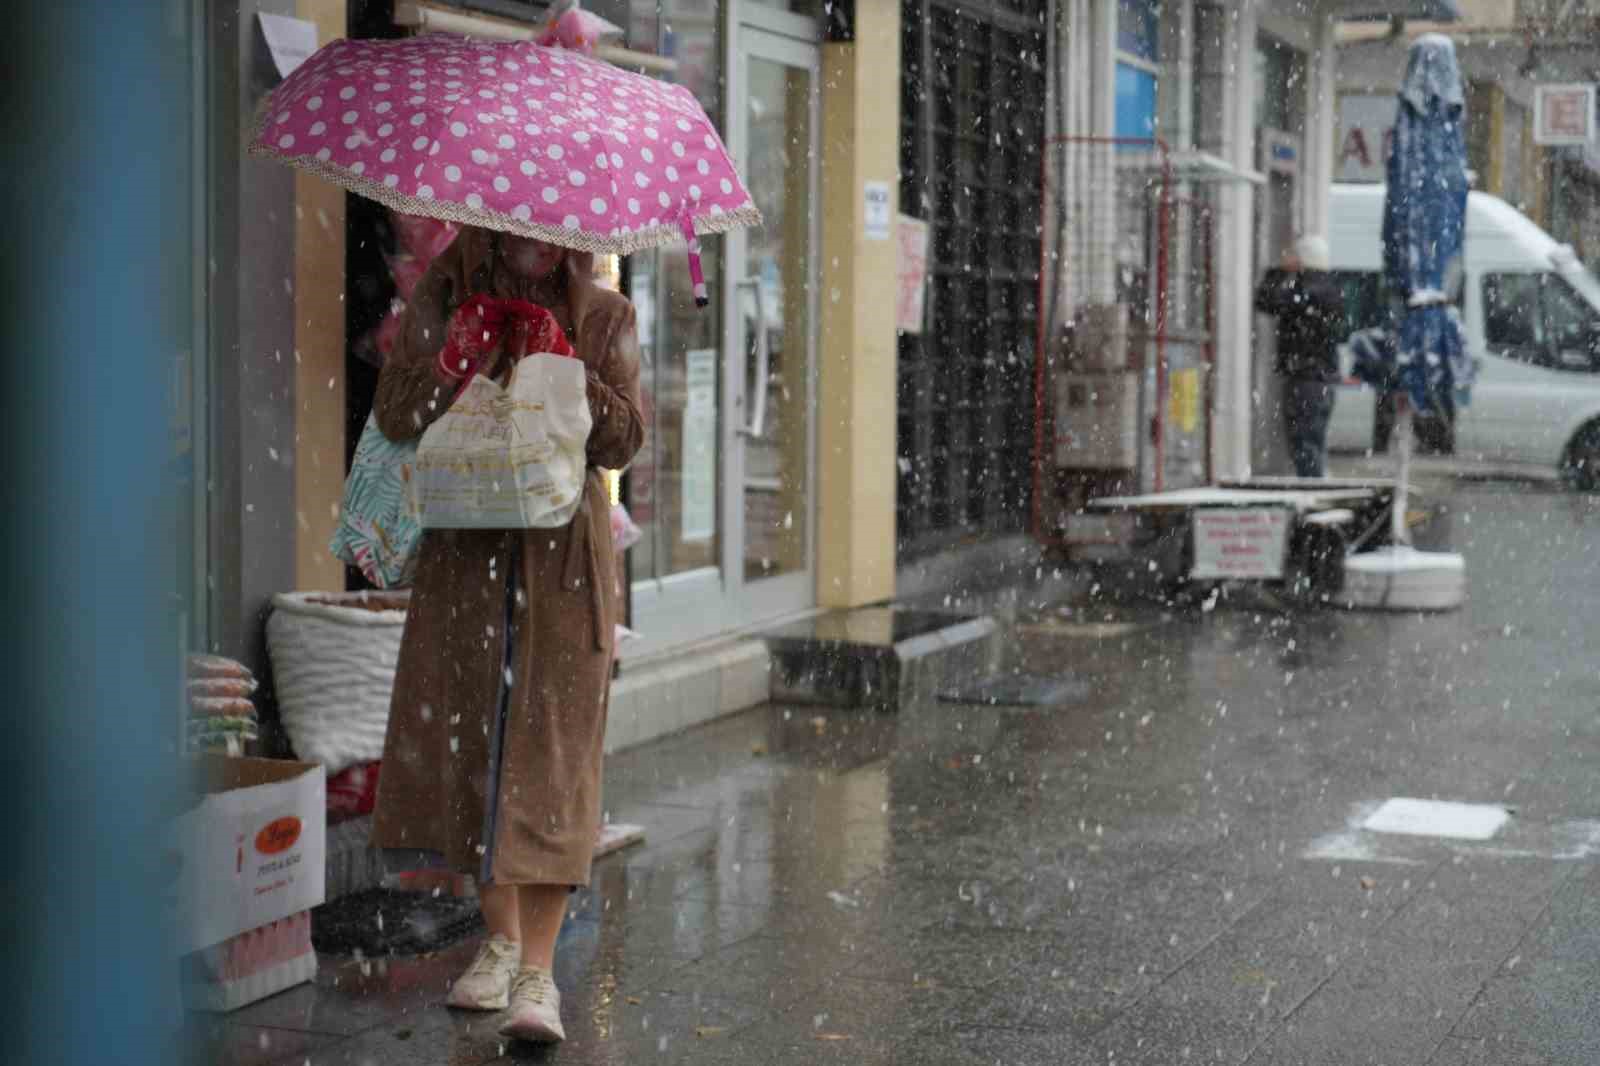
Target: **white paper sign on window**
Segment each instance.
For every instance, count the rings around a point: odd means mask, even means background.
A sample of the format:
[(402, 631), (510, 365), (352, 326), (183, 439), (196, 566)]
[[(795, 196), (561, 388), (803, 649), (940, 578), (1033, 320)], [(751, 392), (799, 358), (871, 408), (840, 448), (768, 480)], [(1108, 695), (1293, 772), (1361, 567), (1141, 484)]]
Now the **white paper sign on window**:
[(714, 537), (716, 500), (717, 366), (718, 352), (715, 348), (686, 351), (686, 399), (682, 419), (682, 460), (681, 539), (685, 541), (706, 541)]
[(886, 241), (890, 239), (892, 213), (891, 209), (892, 197), (889, 182), (865, 182), (864, 187), (864, 235), (867, 240)]
[(928, 227), (926, 222), (900, 214), (897, 227), (898, 242), (897, 281), (898, 285), (896, 318), (898, 330), (908, 334), (921, 334), (923, 326), (927, 277), (927, 257)]

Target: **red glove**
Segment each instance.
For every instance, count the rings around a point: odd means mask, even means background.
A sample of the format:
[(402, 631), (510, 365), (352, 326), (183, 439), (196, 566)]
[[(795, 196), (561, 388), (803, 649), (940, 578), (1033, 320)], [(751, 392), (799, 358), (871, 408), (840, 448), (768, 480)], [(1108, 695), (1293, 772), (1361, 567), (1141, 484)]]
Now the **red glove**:
[(447, 336), (438, 358), (440, 374), (455, 380), (463, 380), (476, 373), (486, 356), (504, 343), (505, 354), (514, 361), (531, 352), (575, 356), (574, 350), (553, 314), (545, 308), (527, 301), (496, 298), (479, 294), (462, 303), (454, 313), (447, 328)]
[(520, 358), (526, 354), (545, 353), (573, 357), (575, 352), (555, 316), (543, 306), (520, 300), (506, 299), (500, 301), (500, 309), (508, 321), (509, 336), (514, 337), (517, 344), (507, 344), (514, 358)]
[(455, 380), (463, 380), (474, 374), (485, 356), (499, 345), (505, 319), (495, 298), (480, 294), (471, 297), (458, 306), (446, 327), (446, 340), (438, 355), (437, 366), (442, 375)]

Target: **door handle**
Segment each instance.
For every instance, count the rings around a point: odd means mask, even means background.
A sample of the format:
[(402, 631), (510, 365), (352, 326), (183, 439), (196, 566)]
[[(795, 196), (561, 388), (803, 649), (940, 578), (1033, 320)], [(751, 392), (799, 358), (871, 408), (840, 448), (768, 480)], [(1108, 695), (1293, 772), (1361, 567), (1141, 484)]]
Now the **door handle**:
[(764, 289), (759, 278), (747, 278), (739, 283), (740, 287), (751, 286), (755, 295), (756, 325), (756, 391), (750, 403), (752, 413), (748, 425), (740, 427), (739, 434), (752, 439), (761, 438), (764, 433), (767, 403), (767, 394), (770, 377), (770, 347), (766, 322)]

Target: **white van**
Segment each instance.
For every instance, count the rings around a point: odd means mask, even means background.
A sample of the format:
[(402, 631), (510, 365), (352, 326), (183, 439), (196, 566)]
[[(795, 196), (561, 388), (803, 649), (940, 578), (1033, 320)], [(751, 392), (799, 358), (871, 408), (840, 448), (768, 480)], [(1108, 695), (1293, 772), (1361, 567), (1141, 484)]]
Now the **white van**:
[[(1454, 450), (1458, 457), (1501, 464), (1534, 464), (1565, 470), (1582, 489), (1600, 489), (1600, 282), (1563, 246), (1505, 201), (1482, 192), (1469, 193), (1465, 239), (1465, 290), (1462, 308), (1468, 347), (1479, 369), (1469, 406), (1457, 412)], [(1350, 331), (1381, 324), (1388, 298), (1382, 282), (1381, 225), (1385, 186), (1334, 184), (1331, 197), (1330, 256), (1333, 275), (1344, 291)], [(1368, 452), (1374, 447), (1374, 390), (1347, 379), (1339, 391), (1329, 430), (1330, 450)]]

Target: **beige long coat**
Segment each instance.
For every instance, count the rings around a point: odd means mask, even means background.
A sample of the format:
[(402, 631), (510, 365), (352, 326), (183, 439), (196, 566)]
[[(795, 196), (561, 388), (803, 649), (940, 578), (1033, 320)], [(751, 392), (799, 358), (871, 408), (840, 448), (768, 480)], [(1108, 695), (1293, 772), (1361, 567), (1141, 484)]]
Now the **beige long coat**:
[(583, 508), (568, 527), (554, 530), (432, 530), (423, 537), (398, 668), (375, 815), (374, 843), (383, 848), (420, 851), (480, 880), (506, 884), (587, 884), (601, 809), (601, 769), (615, 622), (620, 620), (620, 591), (609, 525), (609, 504), (598, 468), (622, 469), (642, 445), (638, 350), (633, 309), (623, 297), (588, 284), (531, 286), (504, 268), (486, 231), (468, 229), (429, 267), (406, 310), (399, 338), (380, 378), (374, 412), (380, 429), (393, 440), (415, 437), (446, 408), (455, 384), (437, 375), (435, 362), (452, 308), (475, 291), (534, 300), (555, 312), (586, 366), (593, 427), (588, 444), (589, 471)]

